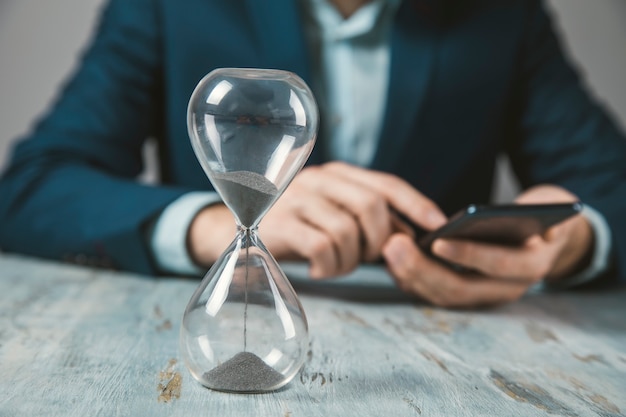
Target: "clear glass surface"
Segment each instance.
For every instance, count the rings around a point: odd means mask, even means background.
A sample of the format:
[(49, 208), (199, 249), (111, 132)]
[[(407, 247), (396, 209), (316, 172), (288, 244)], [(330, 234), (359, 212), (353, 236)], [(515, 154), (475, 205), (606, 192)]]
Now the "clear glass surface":
[(218, 69), (204, 77), (193, 92), (188, 109), (188, 127), (192, 145), (200, 163), (215, 188), (236, 217), (239, 224), (246, 228), (256, 225), (308, 159), (315, 141), (319, 120), (317, 107), (310, 89), (297, 75), (286, 71), (258, 69)]
[(232, 392), (263, 392), (277, 389), (288, 383), (302, 367), (308, 350), (308, 327), (304, 311), (295, 292), (276, 261), (264, 246), (257, 234), (258, 224), (306, 161), (314, 145), (319, 121), (317, 107), (310, 89), (299, 77), (287, 71), (231, 68), (215, 70), (202, 79), (191, 96), (188, 111), (188, 128), (194, 151), (206, 174), (236, 219), (238, 232), (234, 240), (208, 272), (193, 295), (184, 313), (180, 336), (181, 354), (193, 377), (208, 388)]

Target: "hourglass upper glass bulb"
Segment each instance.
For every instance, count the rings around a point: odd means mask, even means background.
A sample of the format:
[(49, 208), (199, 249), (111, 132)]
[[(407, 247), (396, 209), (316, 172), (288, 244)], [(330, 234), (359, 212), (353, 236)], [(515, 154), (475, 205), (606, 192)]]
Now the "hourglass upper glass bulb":
[(214, 186), (243, 227), (251, 227), (257, 223), (280, 195), (294, 176), (304, 165), (314, 145), (319, 121), (316, 103), (308, 86), (296, 74), (278, 70), (248, 69), (219, 69), (210, 73), (199, 83), (191, 97), (188, 110), (188, 127), (192, 145), (200, 163)]

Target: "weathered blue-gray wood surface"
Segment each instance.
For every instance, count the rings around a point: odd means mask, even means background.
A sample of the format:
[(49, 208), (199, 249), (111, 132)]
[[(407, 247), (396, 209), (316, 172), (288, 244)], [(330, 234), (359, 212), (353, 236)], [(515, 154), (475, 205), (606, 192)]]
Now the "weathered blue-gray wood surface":
[(370, 283), (360, 287), (352, 283), (359, 278), (324, 285), (300, 283), (298, 290), (309, 319), (312, 351), (303, 371), (287, 387), (275, 393), (255, 395), (228, 394), (209, 391), (195, 382), (181, 363), (178, 351), (178, 329), (183, 310), (198, 281), (174, 279), (159, 279), (69, 266), (0, 254), (0, 416), (276, 416), (280, 417), (349, 416), (626, 416), (626, 289), (590, 293), (536, 294), (508, 306), (480, 312), (446, 311), (411, 302), (389, 286), (383, 271), (361, 270)]

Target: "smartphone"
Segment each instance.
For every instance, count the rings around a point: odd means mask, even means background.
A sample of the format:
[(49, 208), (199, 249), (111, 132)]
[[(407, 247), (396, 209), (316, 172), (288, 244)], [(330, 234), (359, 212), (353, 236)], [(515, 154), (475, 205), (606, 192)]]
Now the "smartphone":
[(421, 237), (417, 241), (419, 247), (426, 253), (432, 255), (431, 248), (433, 241), (439, 238), (446, 238), (463, 239), (494, 244), (512, 246), (520, 245), (529, 237), (535, 234), (543, 234), (548, 228), (561, 222), (581, 212), (583, 203), (577, 202), (572, 203), (539, 204), (481, 205), (471, 205), (453, 215), (447, 223), (438, 229)]

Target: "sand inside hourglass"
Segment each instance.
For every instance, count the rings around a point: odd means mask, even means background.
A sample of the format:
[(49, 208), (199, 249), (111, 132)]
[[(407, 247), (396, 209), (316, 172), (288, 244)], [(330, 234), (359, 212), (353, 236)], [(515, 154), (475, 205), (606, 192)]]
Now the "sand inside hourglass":
[[(264, 176), (252, 171), (233, 171), (227, 172), (215, 173), (212, 178), (222, 197), (235, 211), (244, 227), (250, 227), (273, 202), (278, 191), (276, 186)], [(284, 376), (267, 364), (258, 356), (250, 352), (245, 351), (245, 346), (243, 351), (238, 353), (228, 360), (207, 372), (203, 376), (210, 386), (226, 391), (241, 392), (249, 392), (264, 391), (272, 389), (284, 381)], [(246, 339), (245, 328), (244, 324), (244, 340)]]
[(211, 386), (225, 391), (244, 392), (253, 392), (264, 391), (272, 389), (284, 381), (284, 376), (265, 363), (261, 358), (254, 354), (249, 352), (240, 352), (227, 361), (207, 372), (203, 376)]
[(273, 202), (278, 192), (277, 187), (263, 175), (250, 171), (233, 171), (231, 172), (218, 172), (213, 174), (212, 179), (215, 185), (219, 190), (222, 197), (232, 208), (239, 218), (244, 227), (250, 227), (258, 218)]

